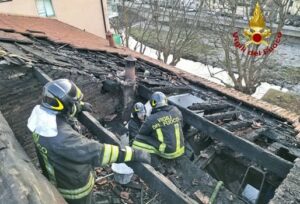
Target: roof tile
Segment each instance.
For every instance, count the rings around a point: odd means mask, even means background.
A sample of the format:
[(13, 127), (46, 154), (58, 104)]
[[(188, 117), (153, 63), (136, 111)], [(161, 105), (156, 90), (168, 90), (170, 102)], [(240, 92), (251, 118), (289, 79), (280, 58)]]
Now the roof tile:
[(3, 41), (17, 42), (22, 43), (32, 43), (32, 41), (28, 38), (23, 35), (19, 34), (20, 33), (5, 32), (0, 30), (0, 40)]
[(36, 17), (20, 16), (14, 15), (0, 14), (0, 29), (11, 30), (22, 33), (28, 33), (28, 30), (45, 33), (51, 41), (52, 40), (58, 43), (71, 44), (78, 47), (82, 48), (93, 49), (99, 49), (109, 45), (105, 39), (84, 31), (77, 28), (54, 19)]

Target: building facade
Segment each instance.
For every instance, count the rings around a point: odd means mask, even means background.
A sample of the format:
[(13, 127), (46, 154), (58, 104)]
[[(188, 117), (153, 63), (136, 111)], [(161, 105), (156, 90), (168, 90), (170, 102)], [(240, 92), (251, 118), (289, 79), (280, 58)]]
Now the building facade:
[(99, 36), (105, 38), (105, 34), (109, 29), (109, 25), (107, 11), (107, 1), (105, 0), (42, 0), (0, 0), (0, 13), (29, 16), (36, 16), (50, 18), (54, 18), (58, 20)]

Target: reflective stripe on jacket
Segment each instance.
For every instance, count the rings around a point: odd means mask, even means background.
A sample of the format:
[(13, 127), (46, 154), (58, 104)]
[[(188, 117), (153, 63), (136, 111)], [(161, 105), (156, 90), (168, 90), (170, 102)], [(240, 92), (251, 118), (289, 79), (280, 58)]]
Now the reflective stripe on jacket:
[(153, 109), (151, 115), (147, 118), (145, 122), (140, 129), (138, 135), (133, 143), (133, 147), (137, 149), (141, 149), (151, 153), (157, 154), (164, 158), (171, 159), (176, 158), (180, 156), (184, 153), (184, 137), (182, 131), (183, 120), (181, 112), (174, 106), (165, 106), (157, 109)]
[(120, 150), (118, 146), (107, 144), (102, 144), (94, 140), (90, 140), (76, 132), (67, 122), (65, 118), (57, 115), (57, 123), (58, 135), (54, 137), (44, 137), (37, 134), (33, 133), (33, 137), (37, 151), (38, 156), (43, 173), (53, 185), (55, 185), (64, 198), (72, 200), (82, 198), (88, 195), (92, 191), (94, 184), (94, 178), (93, 171), (94, 167), (103, 166), (111, 163), (118, 162), (131, 161), (134, 157), (132, 148), (128, 147), (124, 150)]

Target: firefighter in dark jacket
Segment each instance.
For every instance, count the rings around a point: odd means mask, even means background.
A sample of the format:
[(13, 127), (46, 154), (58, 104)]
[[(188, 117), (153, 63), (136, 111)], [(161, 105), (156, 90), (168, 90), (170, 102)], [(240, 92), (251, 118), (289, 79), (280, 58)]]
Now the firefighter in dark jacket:
[(184, 137), (182, 131), (183, 120), (181, 112), (174, 106), (168, 105), (167, 101), (167, 97), (161, 92), (155, 92), (151, 97), (150, 102), (153, 109), (150, 116), (146, 120), (141, 127), (138, 134), (133, 143), (133, 148), (144, 150), (150, 153), (156, 154), (164, 158), (169, 159), (173, 159), (178, 157), (182, 155), (185, 151), (184, 144)]
[(145, 106), (140, 102), (138, 102), (134, 104), (132, 113), (131, 118), (128, 123), (128, 130), (129, 140), (129, 144), (132, 145), (132, 143), (138, 133), (140, 128), (145, 120), (146, 116), (146, 111)]
[(87, 139), (78, 132), (80, 129), (76, 120), (76, 116), (80, 111), (91, 110), (91, 105), (87, 103), (82, 102), (83, 95), (78, 87), (74, 83), (67, 79), (60, 79), (47, 83), (44, 87), (42, 105), (37, 105), (33, 110), (27, 124), (28, 128), (32, 131), (38, 157), (43, 174), (47, 177), (52, 184), (56, 186), (58, 190), (69, 204), (88, 204), (92, 202), (92, 191), (94, 184), (94, 175), (93, 168), (110, 164), (111, 163), (119, 163), (133, 161), (149, 162), (150, 155), (142, 151), (133, 149), (129, 147), (121, 149), (117, 146), (106, 144), (102, 144), (94, 140)]

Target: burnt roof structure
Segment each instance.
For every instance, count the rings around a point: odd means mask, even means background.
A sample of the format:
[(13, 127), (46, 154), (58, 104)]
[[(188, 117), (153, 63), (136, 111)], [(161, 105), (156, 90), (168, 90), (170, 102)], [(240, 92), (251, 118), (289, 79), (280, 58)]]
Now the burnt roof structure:
[[(94, 114), (97, 120), (105, 123), (119, 119), (124, 105), (120, 95), (124, 78), (125, 57), (131, 55), (138, 59), (135, 66), (137, 79), (138, 91), (137, 97), (145, 101), (153, 91), (162, 91), (169, 95), (170, 103), (179, 107), (183, 113), (185, 122), (195, 128), (197, 132), (186, 137), (196, 157), (191, 169), (208, 167), (208, 172), (215, 177), (221, 177), (209, 163), (219, 151), (234, 158), (242, 158), (240, 163), (244, 163), (244, 166), (258, 166), (270, 173), (268, 180), (276, 183), (276, 188), (286, 176), (282, 185), (287, 185), (293, 177), (293, 187), (288, 199), (297, 202), (297, 193), (300, 188), (300, 182), (297, 178), (297, 166), (294, 162), (300, 155), (299, 128), (299, 116), (283, 109), (269, 104), (233, 90), (229, 89), (192, 75), (160, 62), (124, 48), (111, 48), (105, 40), (55, 20), (30, 17), (0, 15), (0, 60), (2, 59), (0, 67), (0, 109), (20, 143), (35, 164), (36, 160), (34, 147), (30, 134), (26, 127), (26, 123), (32, 109), (39, 102), (43, 84), (49, 79), (68, 78), (72, 80), (82, 89), (86, 100), (92, 103), (96, 110)], [(119, 143), (118, 138), (123, 132), (112, 129), (113, 133), (109, 133), (98, 124), (94, 124), (90, 116), (85, 116), (82, 122), (90, 132), (96, 134), (100, 131), (109, 138), (106, 142)], [(156, 188), (169, 189), (171, 193), (179, 194), (172, 198), (183, 203), (193, 202), (177, 192), (176, 188), (163, 182)], [(217, 182), (205, 172), (199, 170), (199, 180), (205, 177), (214, 184), (208, 188), (207, 193), (213, 191), (213, 187)], [(179, 188), (186, 181), (170, 177), (171, 181)], [(227, 190), (222, 190), (222, 195), (228, 198), (227, 202), (233, 199), (237, 202), (242, 202), (235, 198), (231, 198)], [(191, 194), (200, 189), (204, 193), (206, 188), (186, 186), (192, 190)], [(272, 202), (281, 203), (277, 197), (285, 190), (278, 190)], [(173, 166), (179, 173), (185, 169), (183, 164)], [(226, 187), (231, 190), (237, 188), (228, 181)], [(163, 180), (159, 175), (149, 173), (148, 175)], [(150, 72), (149, 76), (144, 75), (146, 70)], [(206, 143), (205, 149), (198, 147)], [(210, 136), (209, 142), (205, 136)], [(242, 166), (240, 171), (245, 171)], [(281, 186), (277, 189), (285, 188)]]

